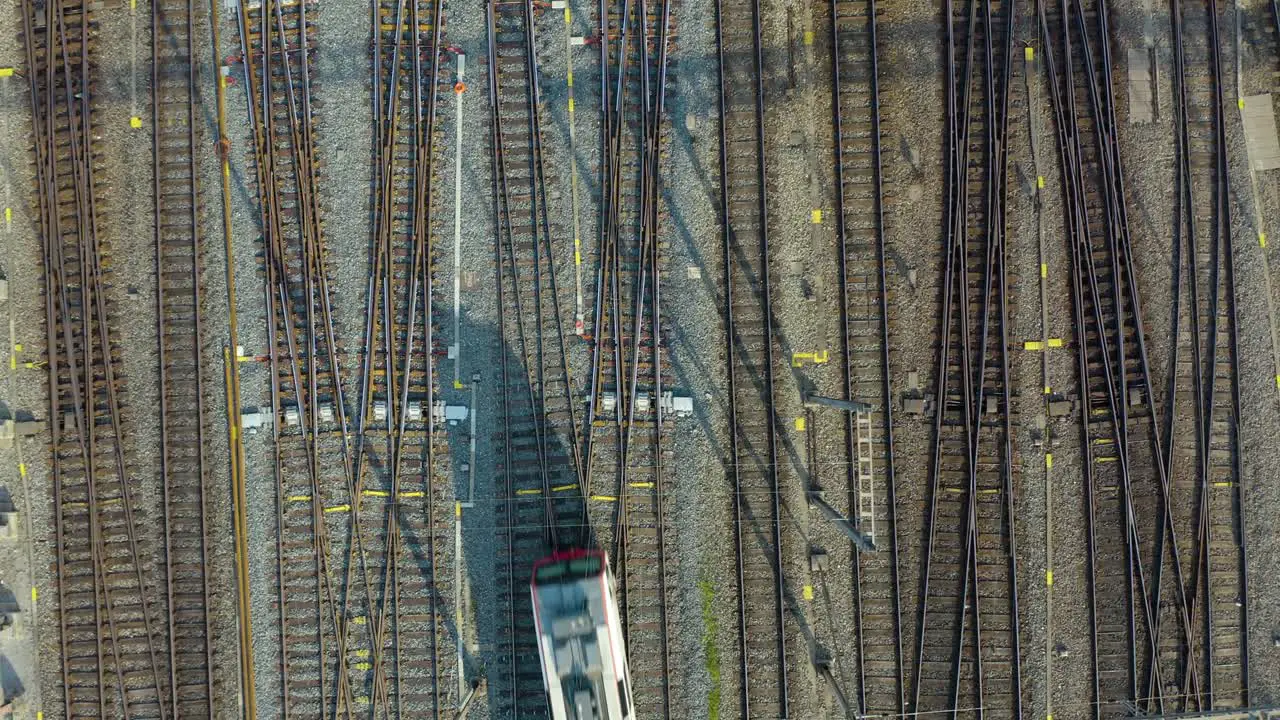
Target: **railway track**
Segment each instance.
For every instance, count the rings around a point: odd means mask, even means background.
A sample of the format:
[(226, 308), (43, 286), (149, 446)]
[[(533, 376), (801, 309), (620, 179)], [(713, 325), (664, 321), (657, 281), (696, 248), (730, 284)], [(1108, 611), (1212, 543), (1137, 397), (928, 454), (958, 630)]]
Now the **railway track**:
[(152, 82), (153, 179), (154, 183), (159, 376), (160, 464), (163, 492), (169, 706), (176, 717), (212, 717), (214, 713), (213, 649), (210, 613), (209, 554), (206, 492), (204, 387), (202, 358), (200, 193), (197, 179), (198, 115), (196, 43), (197, 9), (192, 0), (155, 0), (152, 4), (153, 61)]
[(593, 543), (587, 516), (576, 403), (565, 344), (564, 316), (556, 279), (551, 237), (558, 230), (549, 215), (547, 196), (548, 175), (544, 165), (534, 8), (530, 2), (487, 2), (489, 83), (494, 210), (499, 225), (495, 243), (495, 263), (502, 342), (500, 367), (502, 431), (497, 443), (500, 460), (495, 494), (501, 551), (496, 566), (507, 587), (499, 590), (500, 615), (506, 626), (498, 632), (496, 670), (490, 678), (491, 706), (510, 717), (537, 716), (547, 713), (528, 587), (530, 567), (551, 549), (591, 547)]
[(942, 337), (936, 381), (933, 453), (926, 513), (927, 549), (923, 571), (912, 711), (948, 712), (963, 716), (1022, 717), (1022, 680), (1014, 511), (1013, 394), (1009, 361), (1009, 311), (1015, 300), (1005, 259), (1006, 139), (1009, 125), (1014, 3), (973, 2), (947, 5), (949, 152), (946, 249), (944, 259)]
[(375, 208), (369, 259), (370, 273), (357, 385), (360, 410), (355, 419), (353, 517), (340, 595), (346, 601), (341, 616), (350, 618), (344, 642), (357, 677), (357, 698), (368, 697), (373, 717), (441, 716), (456, 703), (455, 640), (444, 627), (452, 612), (445, 598), (452, 598), (452, 491), (433, 461), (442, 448), (433, 411), (437, 389), (433, 332), (432, 218), (435, 199), (435, 133), (441, 77), (443, 8), (440, 3), (394, 0), (375, 5), (373, 20), (376, 28), (372, 56), (372, 90), (375, 133)]
[(98, 31), (93, 6), (74, 2), (22, 3), (22, 17), (32, 114), (38, 210), (43, 256), (48, 385), (56, 558), (56, 592), (62, 713), (66, 716), (164, 718), (171, 709), (164, 628), (152, 599), (150, 552), (154, 549), (136, 498), (137, 481), (130, 477), (123, 434), (124, 380), (118, 366), (120, 354), (111, 333), (112, 300), (109, 296), (110, 246), (99, 219), (93, 115), (96, 103), (92, 49)]
[(898, 552), (890, 354), (889, 292), (887, 286), (882, 173), (877, 24), (879, 11), (875, 0), (834, 0), (830, 3), (837, 247), (841, 287), (843, 379), (846, 399), (863, 401), (872, 407), (872, 411), (846, 414), (844, 433), (849, 503), (853, 518), (876, 546), (876, 553), (854, 552), (853, 575), (857, 652), (857, 687), (860, 712), (867, 715), (894, 715), (904, 713), (903, 651)]
[(761, 13), (759, 2), (716, 2), (716, 13), (719, 78), (721, 213), (725, 276), (724, 322), (727, 341), (730, 453), (726, 459), (733, 496), (737, 606), (738, 681), (742, 716), (788, 717), (790, 708), (786, 640), (781, 506), (775, 429), (773, 327), (771, 307), (765, 150), (764, 101)]
[(1177, 206), (1179, 220), (1173, 240), (1174, 294), (1170, 336), (1174, 338), (1166, 397), (1164, 448), (1169, 469), (1173, 527), (1170, 536), (1186, 538), (1180, 574), (1164, 573), (1165, 578), (1181, 580), (1192, 635), (1179, 634), (1178, 618), (1167, 611), (1158, 616), (1159, 684), (1152, 678), (1148, 695), (1158, 698), (1159, 706), (1187, 712), (1248, 706), (1246, 592), (1239, 442), (1238, 438), (1239, 398), (1234, 275), (1225, 117), (1223, 109), (1221, 36), (1216, 6), (1175, 3), (1172, 12), (1178, 161)]
[[(263, 245), (274, 443), (277, 538), (277, 592), (282, 704), (292, 715), (321, 717), (354, 712), (384, 700), (368, 693), (372, 671), (364, 657), (377, 644), (370, 616), (346, 613), (350, 590), (341, 583), (354, 529), (359, 527), (354, 497), (350, 431), (340, 373), (345, 352), (336, 337), (327, 255), (321, 230), (311, 61), (314, 51), (315, 5), (265, 2), (252, 10), (242, 1), (237, 15), (250, 127), (253, 133), (255, 167)], [(347, 623), (357, 627), (349, 637)]]
[[(1151, 394), (1152, 385), (1138, 288), (1135, 281), (1122, 166), (1118, 151), (1109, 41), (1108, 11), (1104, 1), (1070, 7), (1039, 8), (1038, 16), (1056, 125), (1070, 253), (1083, 472), (1088, 499), (1086, 521), (1094, 716), (1108, 717), (1160, 703), (1159, 693), (1147, 690), (1164, 686), (1158, 659), (1161, 633), (1175, 633), (1173, 628), (1157, 629), (1160, 608), (1171, 605), (1182, 635), (1191, 636), (1180, 547), (1169, 496), (1168, 467)], [(1171, 584), (1171, 597), (1160, 598), (1160, 588)], [(1175, 577), (1160, 579), (1166, 565)]]
[[(674, 480), (668, 470), (668, 424), (664, 419), (663, 390), (669, 383), (661, 323), (660, 270), (664, 263), (658, 223), (661, 216), (661, 154), (667, 143), (664, 109), (669, 55), (674, 48), (673, 5), (669, 0), (649, 6), (646, 2), (611, 4), (603, 11), (601, 58), (606, 72), (601, 84), (607, 100), (602, 105), (606, 162), (602, 163), (602, 216), (593, 323), (592, 381), (584, 453), (588, 479), (597, 463), (614, 475), (613, 496), (600, 493), (596, 482), (588, 480), (592, 505), (613, 504), (613, 512), (596, 512), (596, 543), (611, 548), (618, 579), (619, 610), (626, 637), (635, 712), (646, 717), (672, 717), (669, 633), (676, 563), (667, 554), (671, 524), (665, 495)], [(611, 524), (598, 523), (601, 516), (611, 518)], [(612, 434), (613, 445), (603, 441)]]

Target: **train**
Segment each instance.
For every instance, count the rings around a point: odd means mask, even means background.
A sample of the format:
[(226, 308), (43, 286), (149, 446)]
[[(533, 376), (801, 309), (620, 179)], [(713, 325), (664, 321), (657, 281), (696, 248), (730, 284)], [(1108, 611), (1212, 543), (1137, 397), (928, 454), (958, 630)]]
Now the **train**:
[(552, 720), (635, 720), (631, 680), (618, 610), (615, 581), (606, 554), (599, 550), (573, 549), (556, 552), (535, 562), (530, 583), (535, 626), (545, 691), (548, 697)]

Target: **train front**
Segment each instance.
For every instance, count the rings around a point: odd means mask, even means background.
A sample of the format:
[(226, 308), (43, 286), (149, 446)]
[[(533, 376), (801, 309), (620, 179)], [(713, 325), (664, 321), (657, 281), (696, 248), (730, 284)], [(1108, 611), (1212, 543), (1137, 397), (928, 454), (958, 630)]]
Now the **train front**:
[(569, 550), (555, 553), (535, 563), (531, 585), (534, 615), (545, 688), (548, 694), (553, 720), (630, 720), (634, 718), (628, 669), (612, 576), (605, 553), (594, 550)]

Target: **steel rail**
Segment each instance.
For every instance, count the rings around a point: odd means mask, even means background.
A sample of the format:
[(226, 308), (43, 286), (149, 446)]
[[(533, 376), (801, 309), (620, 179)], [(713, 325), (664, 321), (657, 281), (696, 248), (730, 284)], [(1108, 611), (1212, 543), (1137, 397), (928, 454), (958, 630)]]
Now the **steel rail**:
[[(209, 614), (211, 595), (206, 573), (209, 563), (204, 454), (204, 423), (200, 260), (202, 243), (199, 222), (200, 203), (196, 162), (196, 127), (197, 67), (195, 59), (195, 2), (186, 0), (175, 8), (156, 0), (152, 4), (152, 78), (153, 186), (155, 218), (156, 283), (161, 449), (159, 457), (162, 482), (168, 622), (169, 698), (174, 715), (212, 716), (214, 699), (212, 626)], [(187, 181), (185, 198), (175, 200), (176, 210), (186, 218), (186, 228), (175, 228), (165, 220), (167, 189), (181, 181), (165, 172), (175, 164), (162, 157), (161, 138), (175, 130), (186, 139), (185, 156), (179, 163)], [(182, 90), (166, 82), (185, 63), (185, 108), (175, 129), (168, 121), (167, 106), (179, 102), (167, 93)], [(166, 282), (174, 272), (184, 272), (191, 286), (166, 289)], [(170, 270), (166, 263), (166, 245), (177, 250), (181, 271)], [(194, 621), (191, 608), (176, 609), (178, 602), (196, 602)], [(185, 32), (185, 41), (174, 50), (173, 35)], [(195, 502), (194, 516), (176, 517), (180, 511), (191, 514), (190, 503)], [(174, 328), (166, 321), (169, 314), (176, 315)], [(178, 528), (180, 520), (196, 526)], [(189, 486), (194, 482), (194, 501)], [(175, 568), (175, 553), (181, 566)]]
[[(751, 0), (749, 13), (739, 8), (726, 12), (725, 0), (717, 0), (715, 14), (720, 118), (719, 149), (721, 203), (720, 207), (725, 289), (724, 312), (726, 344), (730, 439), (729, 472), (733, 492), (735, 552), (736, 562), (740, 699), (743, 715), (761, 714), (778, 717), (790, 717), (786, 644), (786, 605), (782, 563), (781, 510), (777, 458), (773, 374), (773, 326), (769, 262), (767, 186), (761, 7), (759, 0)], [(742, 464), (751, 462), (768, 483), (770, 536), (763, 541), (772, 576), (770, 621), (778, 637), (773, 652), (777, 665), (757, 674), (749, 648), (749, 595), (747, 590), (745, 533), (752, 516), (746, 506)], [(739, 97), (733, 101), (751, 110), (754, 130), (738, 144), (751, 148), (753, 173), (740, 175), (749, 186), (742, 189), (744, 197), (753, 197), (750, 215), (741, 229), (735, 227), (737, 213), (731, 209), (729, 102), (730, 83), (726, 71), (727, 23), (750, 18), (750, 26), (736, 29), (735, 41), (751, 41), (750, 80), (737, 89), (740, 95), (751, 94), (750, 104)], [(747, 294), (758, 302), (764, 349), (761, 358), (745, 357), (747, 353), (735, 309), (736, 285), (734, 268), (741, 263), (750, 266), (745, 282), (760, 289)], [(751, 401), (760, 400), (759, 417), (763, 439), (763, 452), (748, 438), (743, 417), (749, 409), (740, 406), (738, 392), (757, 386)], [(753, 687), (763, 687), (759, 674), (770, 678), (778, 687), (753, 708)], [(749, 372), (753, 377), (738, 377)]]
[[(93, 174), (89, 25), (94, 22), (83, 5), (71, 11), (61, 2), (44, 4), (41, 33), (35, 32), (36, 8), (25, 2), (22, 8), (36, 159), (36, 182), (44, 261), (50, 414), (53, 420), (52, 465), (57, 543), (57, 578), (63, 700), (66, 711), (87, 701), (72, 694), (78, 690), (90, 692), (101, 715), (108, 714), (107, 687), (116, 689), (120, 713), (127, 717), (136, 712), (166, 716), (155, 635), (145, 596), (132, 498), (124, 466), (120, 404), (109, 335)], [(74, 641), (68, 613), (68, 597), (93, 594), (93, 662), (98, 681), (86, 687), (71, 678), (70, 660), (87, 656), (69, 651)], [(70, 560), (68, 547), (82, 538), (69, 535), (67, 510), (77, 505), (85, 508), (92, 590), (72, 589), (71, 565), (85, 565), (84, 559)], [(107, 584), (107, 572), (133, 579), (137, 590), (136, 603), (145, 633), (144, 650), (122, 648), (117, 612), (132, 601), (131, 590)], [(107, 539), (102, 530), (108, 503), (121, 508), (124, 537), (110, 542), (124, 545), (132, 571), (106, 568)], [(63, 458), (62, 433), (68, 420), (75, 423), (76, 443), (85, 484), (83, 501), (65, 499), (80, 493), (66, 484), (78, 481), (72, 457)], [(155, 692), (124, 693), (124, 674), (150, 678)], [(108, 496), (113, 471), (104, 468), (99, 478), (100, 445), (112, 456), (118, 496)], [(66, 128), (57, 127), (56, 79), (61, 78)], [(61, 190), (59, 161), (65, 161), (72, 183), (69, 195)], [(146, 668), (125, 669), (124, 661), (140, 652), (146, 657)], [(64, 245), (72, 231), (79, 248), (68, 257)], [(100, 419), (111, 426), (109, 438), (97, 439)], [(109, 662), (117, 681), (108, 687), (104, 671)], [(74, 62), (67, 35), (78, 31)], [(64, 213), (72, 214), (74, 231), (63, 228)], [(72, 323), (80, 315), (79, 343), (74, 341)], [(71, 262), (79, 282), (67, 283)], [(104, 652), (104, 633), (110, 642), (109, 658)], [(78, 286), (75, 301), (67, 297)], [(95, 357), (95, 335), (101, 355)], [(65, 133), (66, 145), (57, 141)]]
[[(929, 527), (919, 632), (914, 708), (926, 710), (921, 704), (926, 683), (937, 684), (938, 678), (925, 678), (929, 641), (929, 605), (935, 552), (942, 550), (938, 536), (939, 503), (944, 466), (944, 445), (955, 445), (946, 427), (963, 429), (965, 481), (962, 529), (965, 540), (961, 561), (965, 565), (957, 608), (945, 610), (954, 616), (956, 625), (951, 648), (950, 713), (974, 704), (978, 714), (1002, 712), (1020, 718), (1022, 710), (1020, 627), (1018, 618), (1016, 544), (1014, 531), (1012, 428), (1009, 403), (1008, 332), (1008, 294), (1005, 257), (1006, 138), (1013, 40), (1013, 4), (1006, 5), (1003, 57), (997, 58), (993, 37), (996, 22), (990, 2), (970, 3), (964, 61), (958, 63), (954, 9), (948, 6), (948, 98), (952, 111), (950, 122), (947, 263), (943, 294), (943, 338), (936, 380), (939, 406), (934, 421), (935, 437), (928, 506)], [(993, 611), (978, 583), (980, 566), (993, 563), (979, 558), (980, 523), (991, 522), (979, 508), (978, 495), (989, 491), (1001, 493), (995, 533), (999, 539), (996, 552), (1007, 568), (1008, 658), (1001, 643), (989, 668), (985, 664), (993, 641), (982, 639), (984, 609)], [(974, 111), (974, 68), (981, 64), (982, 106), (984, 165), (974, 165), (969, 159)], [(976, 179), (983, 244), (970, 248), (971, 202), (970, 186)], [(959, 370), (961, 422), (944, 423), (943, 417), (953, 402), (950, 376)], [(999, 477), (997, 487), (987, 489), (979, 467), (984, 453), (994, 455)], [(991, 399), (1004, 396), (1004, 406), (998, 426), (981, 420)], [(958, 368), (951, 357), (954, 331), (950, 314), (954, 294), (960, 347)], [(999, 427), (999, 444), (984, 451), (983, 427)], [(965, 639), (971, 607), (974, 642), (972, 660), (967, 657)], [(999, 371), (999, 387), (988, 389), (989, 363)], [(983, 268), (976, 284), (970, 279), (970, 265), (977, 259)], [(957, 66), (962, 67), (963, 98), (957, 98)], [(966, 686), (963, 668), (972, 661), (972, 687)], [(975, 46), (981, 17), (983, 44), (980, 59)], [(970, 315), (976, 302), (979, 312), (976, 324)], [(970, 296), (975, 287), (982, 293), (980, 301)], [(1008, 708), (990, 706), (1007, 700)], [(1002, 70), (997, 84), (996, 65)], [(971, 692), (971, 701), (960, 696)]]
[[(298, 48), (290, 48), (282, 4), (269, 1), (260, 6), (258, 34), (262, 56), (262, 76), (255, 74), (251, 32), (243, 3), (238, 17), (248, 96), (261, 98), (261, 113), (254, 114), (252, 100), (248, 105), (255, 141), (266, 254), (273, 407), (277, 418), (282, 417), (281, 357), (277, 322), (283, 327), (288, 373), (297, 404), (301, 443), (306, 452), (305, 463), (311, 512), (309, 532), (316, 583), (315, 607), (322, 717), (354, 712), (344, 635), (336, 631), (341, 627), (325, 543), (320, 540), (327, 535), (320, 485), (321, 460), (320, 439), (314, 430), (319, 422), (320, 379), (317, 368), (316, 327), (322, 327), (334, 403), (340, 423), (342, 467), (348, 496), (352, 489), (348, 433), (327, 282), (320, 258), (319, 236), (311, 128), (308, 22), (304, 4), (296, 5)], [(298, 271), (307, 305), (302, 316), (307, 352), (299, 353), (288, 251), (284, 213), (279, 200), (278, 167), (287, 167), (297, 190)], [(280, 636), (284, 669), (282, 686), (284, 713), (290, 712), (286, 602), (283, 534), (286, 527), (282, 438), (289, 437), (276, 432), (277, 518), (281, 532), (277, 548), (280, 575), (279, 594), (281, 619)], [(288, 148), (283, 160), (277, 157), (276, 105), (283, 107), (288, 126)], [(324, 697), (329, 687), (327, 636), (334, 635), (336, 674), (332, 703)], [(283, 71), (277, 75), (271, 69), (277, 41)], [(295, 79), (289, 55), (297, 54), (301, 78)], [(328, 621), (333, 633), (324, 628), (324, 608), (329, 608)], [(315, 311), (317, 294), (321, 306), (319, 322)], [(300, 357), (306, 357), (305, 370), (299, 368)]]
[[(889, 642), (892, 646), (891, 676), (892, 700), (887, 706), (879, 706), (872, 698), (872, 691), (885, 684), (885, 678), (868, 674), (868, 636), (871, 632), (870, 599), (864, 596), (864, 578), (874, 571), (870, 560), (851, 547), (856, 556), (852, 564), (856, 614), (855, 618), (859, 706), (863, 714), (881, 713), (898, 714), (905, 710), (905, 677), (903, 669), (901, 602), (899, 583), (899, 552), (897, 536), (896, 470), (894, 452), (893, 404), (886, 257), (886, 236), (883, 211), (883, 182), (879, 101), (877, 7), (876, 0), (867, 0), (865, 8), (867, 44), (866, 60), (869, 64), (869, 112), (871, 120), (871, 176), (873, 213), (872, 230), (877, 269), (880, 353), (880, 389), (884, 401), (881, 406), (884, 461), (883, 475), (889, 524), (887, 550), (881, 537), (876, 538), (878, 550), (888, 556), (891, 617)], [(831, 0), (833, 146), (836, 189), (836, 237), (841, 294), (843, 381), (846, 400), (855, 400), (853, 358), (849, 334), (850, 292), (848, 229), (846, 218), (854, 204), (846, 208), (841, 59), (842, 55), (840, 0)], [(848, 414), (844, 425), (846, 454), (851, 460), (848, 470), (849, 487), (858, 487), (852, 460), (858, 453), (853, 414)]]
[[(1246, 581), (1243, 572), (1245, 554), (1239, 498), (1241, 452), (1235, 423), (1239, 416), (1234, 277), (1224, 288), (1223, 249), (1229, 274), (1232, 266), (1228, 167), (1222, 89), (1221, 43), (1216, 6), (1206, 7), (1209, 95), (1212, 153), (1207, 260), (1208, 268), (1205, 343), (1201, 351), (1199, 280), (1201, 253), (1196, 241), (1196, 227), (1201, 209), (1194, 204), (1194, 170), (1191, 164), (1190, 124), (1181, 2), (1175, 0), (1173, 17), (1179, 98), (1180, 164), (1186, 203), (1192, 342), (1193, 411), (1198, 487), (1196, 505), (1197, 528), (1188, 615), (1203, 620), (1202, 637), (1188, 635), (1183, 660), (1182, 707), (1204, 709), (1248, 705)], [(1219, 607), (1228, 615), (1238, 614), (1239, 623), (1233, 633), (1239, 657), (1238, 679), (1230, 700), (1223, 701), (1216, 678), (1220, 666), (1230, 667), (1230, 647), (1217, 644)], [(1215, 587), (1216, 572), (1210, 547), (1226, 544), (1212, 532), (1219, 524), (1231, 537), (1231, 548), (1239, 547), (1230, 588)], [(1221, 395), (1214, 386), (1220, 373), (1221, 351), (1226, 350), (1230, 384), (1226, 419), (1214, 417)], [(1215, 479), (1213, 451), (1226, 449), (1230, 464), (1226, 480)], [(1226, 522), (1210, 517), (1220, 512), (1213, 500), (1222, 486), (1235, 489), (1225, 491)], [(1172, 435), (1175, 376), (1171, 361), (1168, 426)], [(1227, 348), (1220, 348), (1220, 323), (1228, 326)], [(1217, 425), (1225, 425), (1225, 443), (1217, 442)], [(1235, 601), (1218, 601), (1224, 589)], [(1172, 460), (1172, 436), (1167, 445)], [(1180, 268), (1175, 247), (1175, 268)]]
[[(638, 44), (641, 112), (637, 152), (640, 162), (639, 204), (638, 281), (633, 280), (630, 374), (627, 392), (619, 392), (619, 409), (625, 406), (627, 416), (618, 453), (621, 477), (617, 506), (616, 531), (620, 605), (632, 676), (636, 713), (663, 718), (672, 716), (665, 535), (667, 519), (664, 493), (662, 419), (662, 352), (660, 310), (660, 254), (658, 244), (662, 182), (659, 151), (665, 114), (671, 8), (670, 0), (662, 0), (654, 19), (655, 28), (650, 34), (647, 5), (641, 0), (637, 7), (641, 36)], [(644, 324), (647, 317), (651, 333), (647, 375), (652, 374), (655, 419), (652, 428), (644, 431), (650, 442), (638, 449), (634, 448), (636, 430)], [(632, 481), (632, 450), (651, 460), (652, 479), (648, 483)], [(652, 581), (655, 597), (646, 594), (636, 603), (633, 581), (647, 589)], [(650, 61), (647, 37), (656, 37), (657, 57)], [(622, 152), (610, 160), (610, 167), (622, 167)], [(656, 75), (652, 92), (648, 86), (651, 71)], [(650, 653), (656, 656), (656, 668), (649, 664)], [(648, 486), (652, 494), (647, 493), (639, 486)]]
[[(502, 222), (503, 212), (507, 204), (505, 161), (497, 108), (498, 101), (496, 36), (496, 20), (493, 0), (485, 3), (487, 31), (487, 60), (490, 70), (487, 74), (491, 115), (490, 129), (491, 193), (495, 223), (494, 260), (498, 322), (501, 338), (508, 338), (508, 315), (505, 311), (506, 301), (503, 236), (510, 233), (509, 226)], [(501, 413), (503, 431), (502, 458), (503, 495), (508, 523), (514, 523), (516, 516), (516, 490), (512, 467), (513, 456), (510, 438), (512, 433), (511, 418), (512, 401), (510, 388), (513, 374), (509, 367), (508, 354), (504, 349), (500, 354)], [(514, 566), (505, 574), (507, 597), (512, 609), (506, 615), (506, 637), (513, 639), (517, 636), (514, 604), (517, 593)], [(519, 717), (521, 706), (519, 689), (514, 679), (509, 689), (509, 702), (514, 716)], [(513, 563), (516, 556), (515, 533), (509, 528), (504, 534), (508, 561)], [(508, 667), (515, 668), (518, 656), (518, 645), (513, 641), (506, 659)]]
[[(527, 583), (527, 569), (538, 553), (587, 542), (581, 499), (582, 480), (576, 460), (572, 479), (558, 485), (552, 483), (567, 473), (551, 447), (562, 420), (552, 421), (551, 415), (568, 415), (574, 455), (580, 452), (572, 408), (573, 398), (558, 301), (551, 268), (550, 232), (540, 147), (535, 63), (530, 58), (535, 40), (531, 33), (532, 9), (528, 2), (506, 4), (487, 2), (491, 137), (495, 222), (495, 264), (503, 343), (502, 363), (503, 491), (507, 516), (505, 528), (507, 595), (503, 600), (508, 630), (500, 650), (508, 660), (502, 670), (512, 677), (508, 694), (494, 685), (515, 716), (543, 711), (530, 686), (539, 679), (530, 603), (520, 601), (516, 576)], [(530, 115), (521, 125), (531, 134), (513, 144), (506, 138), (514, 123), (501, 121), (514, 104)], [(511, 371), (508, 347), (520, 355), (524, 370), (519, 380)], [(512, 383), (523, 383), (528, 405), (516, 410)], [(532, 259), (535, 281), (521, 280), (521, 262)], [(531, 174), (513, 180), (512, 166), (517, 163)], [(514, 449), (519, 434), (528, 434), (534, 441)], [(515, 205), (528, 202), (532, 213), (525, 219)], [(548, 390), (551, 380), (563, 383), (561, 390)], [(515, 333), (508, 323), (508, 314), (516, 315)], [(554, 400), (567, 404), (552, 410), (547, 402)], [(499, 41), (505, 54), (499, 56)]]
[[(1059, 36), (1051, 31), (1044, 3), (1038, 6), (1040, 30), (1045, 49), (1063, 171), (1062, 179), (1073, 258), (1073, 308), (1076, 325), (1083, 333), (1090, 322), (1098, 329), (1096, 336), (1077, 342), (1077, 362), (1082, 394), (1092, 392), (1093, 383), (1100, 378), (1106, 417), (1101, 424), (1111, 427), (1112, 435), (1099, 440), (1115, 447), (1119, 481), (1121, 523), (1124, 527), (1127, 636), (1126, 698), (1136, 702), (1140, 651), (1156, 658), (1155, 605), (1142, 560), (1143, 547), (1136, 526), (1135, 502), (1161, 501), (1167, 515), (1169, 486), (1157, 417), (1153, 411), (1147, 419), (1160, 486), (1151, 497), (1136, 496), (1130, 477), (1129, 430), (1132, 418), (1127, 375), (1137, 375), (1142, 388), (1151, 388), (1138, 291), (1130, 272), (1133, 262), (1119, 153), (1115, 138), (1114, 103), (1110, 101), (1109, 34), (1105, 4), (1094, 13), (1103, 61), (1095, 65), (1084, 9), (1076, 6), (1073, 18), (1065, 3), (1059, 5), (1063, 26)], [(1093, 500), (1087, 505), (1088, 551), (1095, 717), (1103, 712), (1103, 704), (1117, 700), (1101, 683), (1103, 660), (1100, 653), (1098, 584), (1100, 576), (1098, 496), (1090, 403), (1080, 403), (1081, 441), (1087, 452), (1083, 466), (1087, 492)], [(1072, 41), (1073, 29), (1081, 39), (1082, 71), (1093, 132), (1082, 135), (1078, 130)], [(1105, 242), (1099, 249), (1091, 246), (1090, 211), (1086, 188), (1094, 172), (1102, 194), (1101, 225)], [(1106, 252), (1103, 268), (1108, 272), (1110, 304), (1104, 305), (1102, 295), (1107, 292), (1092, 254)], [(1066, 90), (1060, 88), (1054, 39), (1063, 40)], [(1137, 359), (1124, 349), (1126, 326), (1132, 326)], [(1090, 167), (1085, 164), (1087, 135), (1092, 135), (1097, 153)], [(1114, 307), (1114, 322), (1103, 314), (1104, 306)], [(1164, 554), (1156, 538), (1156, 567)], [(1089, 343), (1098, 345), (1097, 360), (1090, 354)], [(1136, 374), (1129, 369), (1136, 362)]]
[(622, 272), (618, 243), (621, 231), (622, 187), (622, 146), (629, 85), (626, 81), (630, 59), (631, 21), (631, 0), (623, 0), (618, 37), (618, 67), (614, 96), (609, 95), (610, 66), (608, 62), (609, 14), (603, 2), (601, 7), (602, 87), (602, 132), (601, 193), (595, 311), (593, 320), (590, 392), (584, 436), (584, 496), (590, 491), (595, 458), (594, 426), (605, 383), (604, 335), (608, 326), (615, 403), (613, 425), (617, 458), (614, 476), (618, 497), (624, 492), (626, 466), (620, 457), (625, 441), (623, 437), (623, 414), (630, 400), (622, 393), (625, 359), (620, 312), (622, 300), (621, 278)]

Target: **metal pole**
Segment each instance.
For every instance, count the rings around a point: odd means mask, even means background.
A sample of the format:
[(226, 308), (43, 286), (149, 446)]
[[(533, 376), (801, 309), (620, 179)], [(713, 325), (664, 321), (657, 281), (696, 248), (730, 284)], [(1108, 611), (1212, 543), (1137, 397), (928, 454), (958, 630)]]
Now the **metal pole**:
[(821, 490), (810, 489), (807, 494), (809, 503), (817, 508), (841, 531), (863, 552), (873, 552), (877, 550), (870, 538), (858, 530), (851, 521), (846, 518), (826, 501)]

